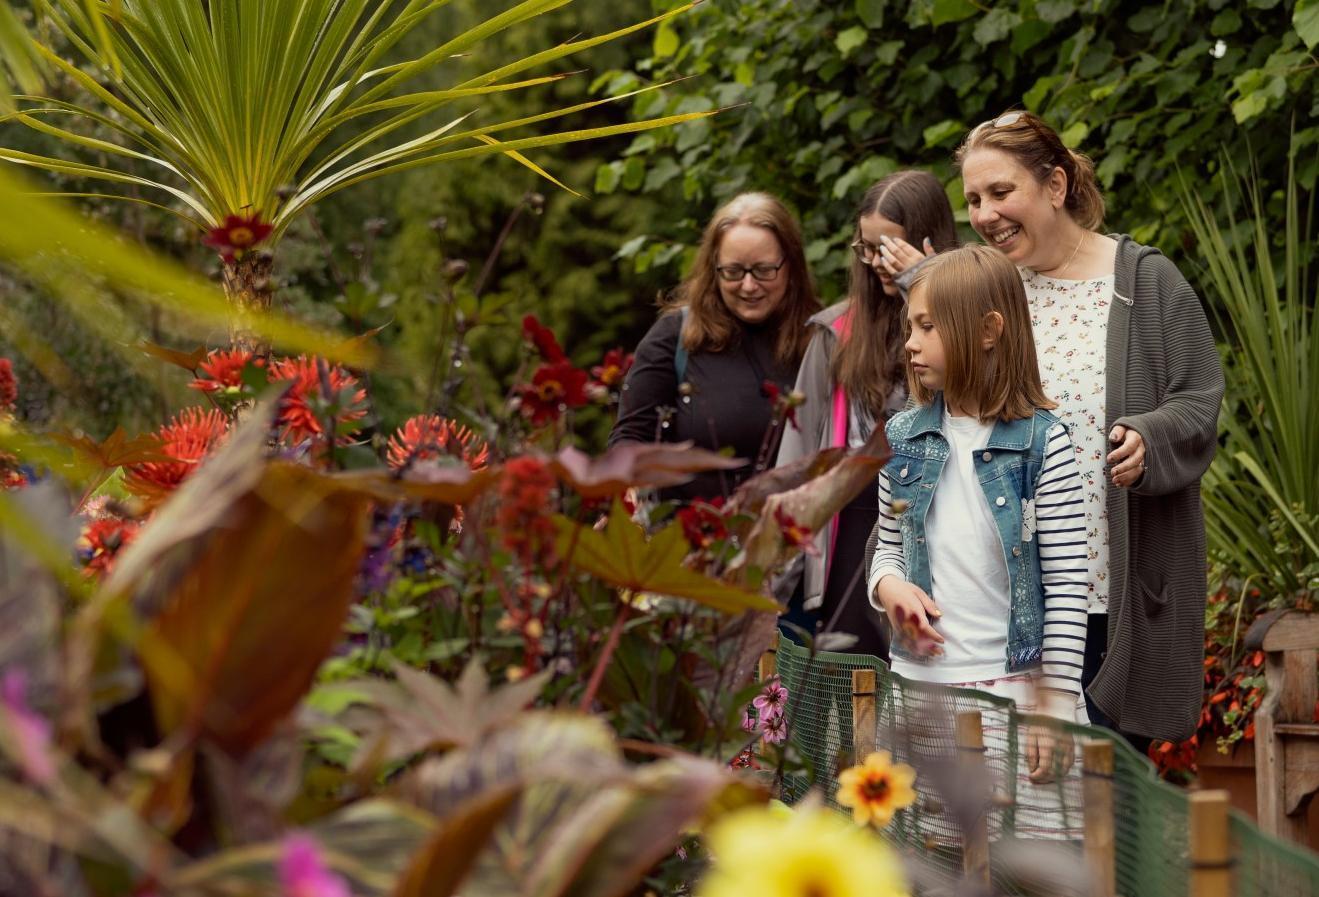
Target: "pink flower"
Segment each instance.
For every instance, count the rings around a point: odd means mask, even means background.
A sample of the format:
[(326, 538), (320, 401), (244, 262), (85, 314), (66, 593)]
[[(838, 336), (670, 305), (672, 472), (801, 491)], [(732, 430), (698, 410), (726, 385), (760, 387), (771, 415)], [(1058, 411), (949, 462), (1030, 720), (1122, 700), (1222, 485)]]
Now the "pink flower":
[(51, 727), (48, 721), (31, 709), (27, 703), (27, 677), (23, 670), (12, 668), (6, 672), (0, 685), (0, 704), (3, 708), (9, 733), (14, 741), (13, 745), (19, 766), (27, 777), (38, 784), (47, 784), (55, 778), (56, 772), (54, 760), (51, 751)]
[(775, 679), (770, 681), (752, 703), (758, 712), (760, 719), (767, 723), (771, 719), (783, 715), (788, 699), (788, 691), (779, 680)]
[(781, 714), (763, 720), (761, 724), (762, 737), (768, 744), (779, 744), (787, 740), (788, 730), (786, 716)]
[(352, 897), (345, 879), (332, 873), (325, 864), (315, 840), (309, 835), (302, 833), (293, 833), (284, 840), (278, 867), (278, 873), (284, 897)]

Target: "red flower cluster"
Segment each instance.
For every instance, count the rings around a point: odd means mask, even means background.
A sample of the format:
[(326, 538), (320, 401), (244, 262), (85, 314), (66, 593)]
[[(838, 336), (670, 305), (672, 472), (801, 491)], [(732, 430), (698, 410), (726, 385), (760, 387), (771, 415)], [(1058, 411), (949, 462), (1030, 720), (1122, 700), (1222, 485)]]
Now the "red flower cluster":
[(634, 354), (625, 354), (621, 348), (616, 348), (608, 351), (603, 358), (602, 364), (595, 366), (591, 370), (591, 374), (600, 385), (609, 389), (614, 389), (621, 386), (635, 359)]
[(482, 468), (488, 463), (489, 451), (487, 444), (466, 427), (437, 415), (418, 415), (409, 419), (390, 437), (387, 447), (387, 459), (391, 468), (398, 470), (411, 463), (441, 457), (456, 457), (473, 470)]
[(588, 374), (575, 366), (568, 360), (552, 331), (542, 325), (535, 316), (529, 314), (523, 318), (523, 334), (544, 361), (534, 372), (531, 383), (515, 387), (522, 413), (529, 418), (533, 426), (540, 426), (558, 419), (563, 410), (584, 406), (588, 400), (587, 390)]
[(91, 520), (84, 528), (81, 534), (79, 544), (84, 562), (84, 574), (90, 577), (101, 577), (108, 574), (118, 553), (135, 538), (141, 525), (135, 521), (109, 517)]
[(249, 363), (260, 367), (265, 365), (265, 359), (254, 355), (253, 351), (242, 349), (210, 350), (206, 359), (199, 364), (201, 375), (190, 383), (190, 387), (208, 393), (242, 388), (241, 373)]
[(796, 417), (796, 408), (804, 403), (804, 396), (796, 391), (786, 392), (771, 380), (766, 379), (762, 384), (762, 394), (768, 398), (772, 406), (774, 416), (788, 422), (796, 429), (800, 429)]
[(554, 547), (556, 530), (549, 516), (552, 493), (556, 485), (555, 476), (544, 461), (529, 455), (510, 459), (504, 466), (498, 489), (499, 504), (496, 516), (496, 524), (503, 547), (514, 553), (524, 567), (531, 567), (539, 563), (545, 567), (552, 566), (556, 558)]
[(216, 250), (226, 263), (232, 263), (241, 259), (246, 252), (267, 238), (273, 230), (273, 226), (261, 220), (259, 212), (245, 217), (236, 215), (228, 215), (223, 224), (210, 230), (203, 240), (204, 245)]
[(780, 507), (775, 509), (774, 516), (775, 521), (779, 526), (785, 541), (791, 546), (799, 548), (808, 553), (813, 553), (818, 550), (814, 544), (812, 530), (800, 524)]
[(0, 411), (11, 410), (16, 405), (18, 397), (18, 383), (14, 374), (11, 360), (7, 358), (0, 358)]
[[(321, 394), (322, 387), (316, 358), (305, 356), (272, 360), (269, 365), (269, 378), (272, 383), (284, 382), (289, 384), (289, 389), (280, 405), (278, 424), (282, 429), (281, 438), (295, 444), (323, 434), (323, 421), (316, 411), (313, 403)], [(339, 366), (328, 366), (329, 387), (336, 396), (352, 389), (349, 407), (339, 409), (333, 421), (337, 433), (346, 424), (350, 424), (365, 417), (366, 392), (359, 385), (355, 377)]]
[(161, 442), (160, 452), (173, 460), (166, 461), (151, 461), (129, 466), (125, 472), (124, 486), (130, 492), (152, 503), (163, 500), (185, 480), (212, 449), (216, 447), (227, 433), (228, 421), (223, 412), (192, 407), (183, 410), (159, 430), (158, 435)]
[(703, 550), (715, 542), (727, 539), (728, 534), (723, 514), (724, 498), (720, 496), (710, 500), (698, 500), (677, 511), (675, 515), (682, 527), (685, 538), (694, 550)]

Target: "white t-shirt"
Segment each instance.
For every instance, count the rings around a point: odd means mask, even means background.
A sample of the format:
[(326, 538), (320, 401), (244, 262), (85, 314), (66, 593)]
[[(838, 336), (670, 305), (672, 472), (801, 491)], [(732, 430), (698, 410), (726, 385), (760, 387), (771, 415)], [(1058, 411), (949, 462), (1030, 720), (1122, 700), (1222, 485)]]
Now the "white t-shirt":
[(1084, 502), (1088, 556), (1086, 582), (1089, 613), (1107, 613), (1108, 598), (1108, 564), (1109, 544), (1105, 470), (1107, 453), (1111, 450), (1106, 433), (1106, 342), (1108, 319), (1113, 297), (1114, 279), (1113, 275), (1089, 280), (1065, 280), (1050, 278), (1026, 268), (1021, 269), (1036, 345), (1042, 383), (1046, 395), (1059, 404), (1054, 413), (1068, 426), (1080, 470)]
[(1010, 612), (1009, 578), (996, 527), (975, 469), (974, 456), (988, 443), (994, 426), (971, 417), (954, 417), (945, 412), (942, 429), (950, 450), (926, 516), (925, 536), (930, 547), (931, 596), (943, 614), (933, 625), (945, 639), (943, 655), (928, 663), (915, 663), (896, 656), (892, 660), (893, 671), (907, 678), (940, 683), (960, 683), (993, 679), (1004, 675)]

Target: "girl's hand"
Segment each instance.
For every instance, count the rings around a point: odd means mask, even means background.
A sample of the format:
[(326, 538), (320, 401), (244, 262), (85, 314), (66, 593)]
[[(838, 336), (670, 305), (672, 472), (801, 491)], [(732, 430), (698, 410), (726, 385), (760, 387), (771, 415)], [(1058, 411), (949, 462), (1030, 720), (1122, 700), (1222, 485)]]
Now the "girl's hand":
[(927, 236), (923, 245), (924, 250), (923, 254), (901, 238), (881, 236), (880, 241), (880, 263), (889, 274), (895, 276), (916, 264), (924, 258), (935, 254), (931, 241)]
[(939, 656), (943, 653), (940, 646), (946, 639), (931, 625), (930, 619), (941, 617), (941, 612), (933, 600), (920, 588), (895, 576), (885, 576), (876, 587), (876, 597), (887, 614), (892, 632), (909, 645), (917, 655)]
[(1135, 485), (1144, 474), (1146, 452), (1142, 436), (1136, 430), (1120, 425), (1114, 427), (1109, 436), (1109, 442), (1118, 444), (1116, 448), (1108, 454), (1107, 461), (1110, 466), (1109, 472), (1115, 486), (1126, 488)]
[[(1073, 765), (1075, 751), (1072, 738), (1061, 726), (1038, 718), (1028, 725), (1025, 759), (1030, 780), (1038, 784), (1046, 784), (1067, 773)], [(1074, 719), (1077, 695), (1049, 689), (1038, 689), (1037, 694), (1038, 714), (1060, 720)]]

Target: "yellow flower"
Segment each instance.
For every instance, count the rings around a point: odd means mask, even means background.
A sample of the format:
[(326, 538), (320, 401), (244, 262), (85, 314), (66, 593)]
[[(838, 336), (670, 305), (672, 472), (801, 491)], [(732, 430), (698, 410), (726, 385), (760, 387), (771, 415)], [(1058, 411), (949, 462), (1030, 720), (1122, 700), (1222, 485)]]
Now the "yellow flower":
[(786, 816), (770, 808), (760, 807), (735, 812), (721, 819), (709, 832), (706, 840), (714, 856), (713, 868), (697, 887), (696, 897), (906, 897), (907, 891), (899, 859), (889, 847), (871, 832), (853, 827), (831, 810), (820, 808), (800, 810)]
[(878, 751), (868, 755), (863, 763), (843, 771), (839, 776), (840, 785), (836, 798), (840, 805), (852, 808), (855, 824), (860, 825), (872, 824), (878, 828), (886, 827), (896, 810), (909, 806), (914, 802), (916, 796), (912, 787), (915, 777), (915, 769), (904, 764), (894, 764), (888, 751)]

